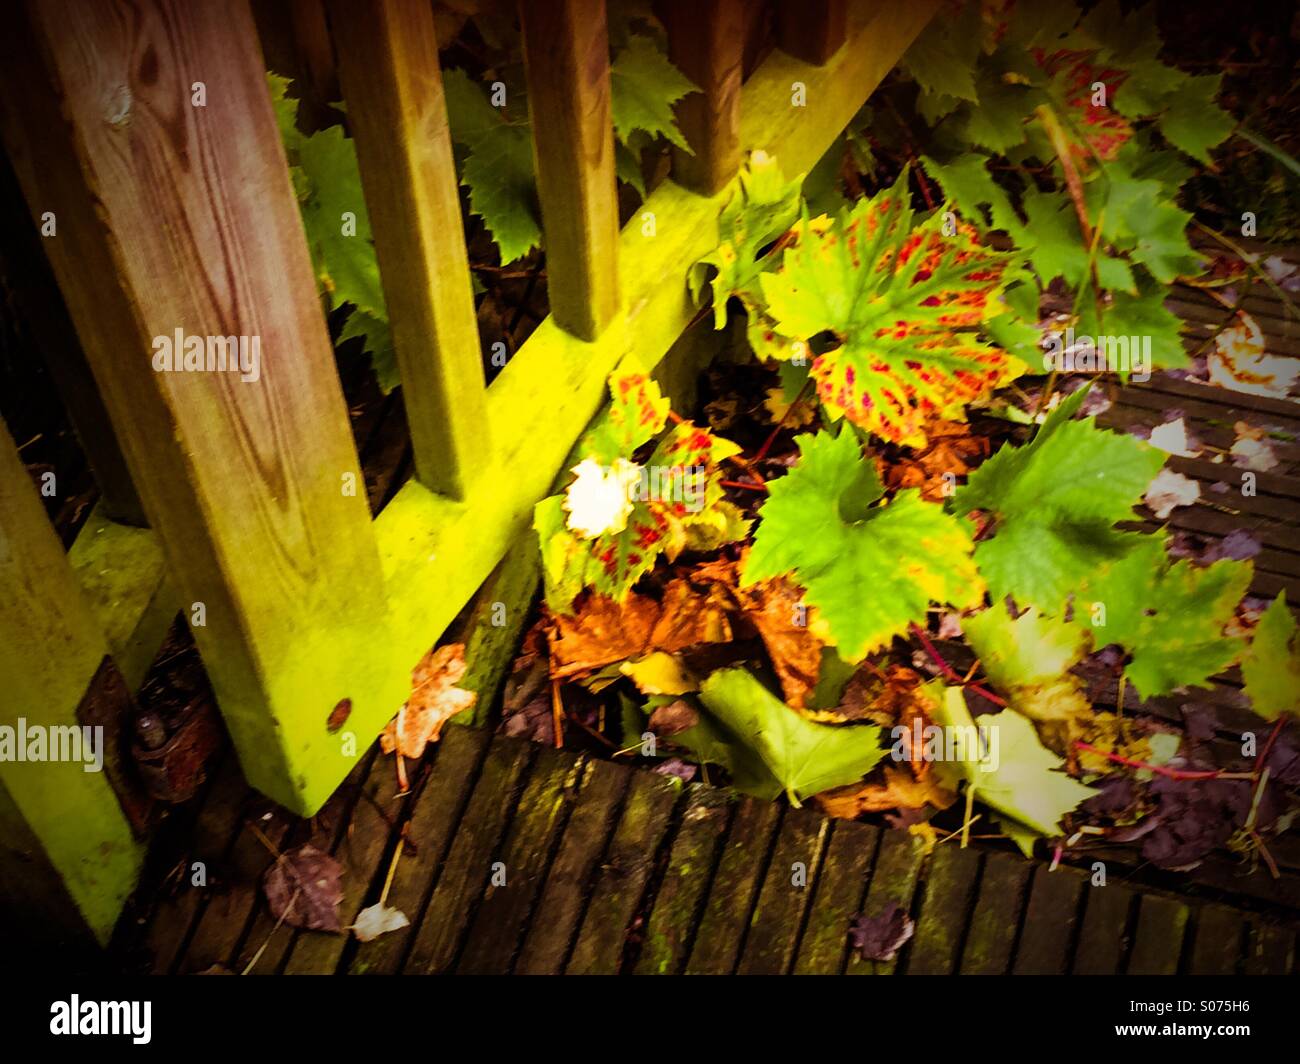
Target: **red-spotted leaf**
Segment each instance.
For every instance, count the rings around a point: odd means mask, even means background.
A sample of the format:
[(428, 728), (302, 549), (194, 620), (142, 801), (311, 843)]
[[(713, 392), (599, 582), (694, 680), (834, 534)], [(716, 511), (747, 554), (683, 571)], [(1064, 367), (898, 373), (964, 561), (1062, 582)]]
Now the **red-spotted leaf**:
[(965, 405), (1025, 371), (1024, 363), (978, 338), (980, 324), (1005, 310), (998, 298), (1011, 274), (1012, 258), (981, 246), (975, 230), (942, 211), (914, 226), (905, 172), (893, 187), (863, 201), (822, 230), (803, 221), (779, 271), (760, 278), (769, 316), (777, 333), (794, 340), (807, 340), (829, 331), (836, 345), (815, 358), (812, 371), (821, 401), (835, 417), (843, 417), (887, 440), (921, 447), (926, 441), (925, 422), (936, 417), (963, 418)]

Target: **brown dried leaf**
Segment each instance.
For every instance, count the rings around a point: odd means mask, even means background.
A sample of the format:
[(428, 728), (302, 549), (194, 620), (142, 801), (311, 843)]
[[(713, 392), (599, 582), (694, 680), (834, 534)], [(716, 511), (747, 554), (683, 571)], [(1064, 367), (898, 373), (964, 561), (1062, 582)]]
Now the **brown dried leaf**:
[(443, 726), (448, 720), (475, 706), (477, 694), (454, 686), (465, 674), (464, 643), (445, 645), (431, 650), (412, 671), (412, 694), (380, 736), (381, 747), (386, 754), (398, 750), (404, 758), (417, 759), (422, 757), (427, 743), (438, 741)]
[(342, 868), (332, 856), (309, 843), (280, 855), (268, 870), (264, 879), (264, 890), (272, 915), (292, 927), (338, 933), (342, 930), (338, 910), (343, 894), (341, 883)]
[(558, 680), (576, 678), (623, 661), (640, 658), (656, 650), (671, 654), (702, 643), (729, 642), (732, 634), (724, 603), (712, 590), (702, 591), (686, 578), (676, 578), (666, 586), (662, 601), (633, 591), (622, 604), (600, 594), (581, 598), (573, 615), (555, 615), (550, 635), (551, 675)]
[(831, 790), (816, 796), (814, 800), (826, 815), (844, 819), (854, 819), (865, 814), (897, 809), (920, 809), (928, 804), (938, 809), (946, 809), (956, 801), (955, 793), (944, 788), (937, 780), (937, 773), (929, 772), (921, 779), (916, 779), (909, 770), (886, 765), (883, 769), (883, 778)]
[(989, 444), (986, 438), (973, 433), (969, 425), (943, 420), (935, 420), (925, 425), (927, 445), (921, 449), (906, 448), (904, 456), (890, 462), (877, 458), (878, 471), (887, 489), (893, 491), (909, 488), (919, 488), (927, 501), (941, 501), (951, 495), (956, 479), (967, 475), (978, 462), (988, 456)]

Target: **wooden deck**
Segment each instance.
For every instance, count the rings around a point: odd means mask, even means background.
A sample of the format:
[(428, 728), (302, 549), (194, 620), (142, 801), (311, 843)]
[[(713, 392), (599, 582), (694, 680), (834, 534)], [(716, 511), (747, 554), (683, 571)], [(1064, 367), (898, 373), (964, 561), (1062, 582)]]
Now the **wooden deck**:
[[(258, 973), (1102, 973), (1290, 973), (1295, 969), (1300, 907), (1241, 897), (1228, 904), (1174, 896), (1109, 865), (1107, 886), (1091, 887), (1086, 870), (1029, 862), (1009, 853), (939, 844), (927, 857), (920, 841), (905, 833), (780, 807), (704, 785), (681, 786), (661, 775), (453, 725), (411, 796), (398, 799), (391, 761), (370, 758), (314, 821), (295, 823), (244, 790), (236, 773), (220, 775), (209, 792), (185, 864), (184, 884), (142, 921), (125, 920), (115, 951), (126, 969), (186, 974), (221, 967)], [(351, 937), (277, 928), (260, 899), (258, 883), (271, 858), (259, 831), (271, 845), (287, 848), (308, 841), (333, 852), (344, 868), (344, 923), (381, 894), (400, 835), (407, 839), (387, 900), (411, 917), (412, 927), (362, 944)], [(911, 910), (917, 933), (894, 964), (871, 964), (849, 953), (847, 931), (855, 912), (877, 913), (890, 900)], [(207, 863), (210, 890), (188, 888), (190, 861)]]
[[(1120, 847), (1072, 850), (1057, 870), (984, 842), (964, 851), (951, 839), (929, 852), (908, 833), (765, 803), (699, 784), (681, 785), (659, 774), (475, 729), (452, 727), (400, 796), (392, 762), (373, 751), (314, 819), (298, 820), (248, 788), (229, 754), (197, 809), (178, 813), (155, 847), (152, 869), (118, 928), (111, 959), (120, 970), (195, 973), (217, 966), (234, 972), (349, 973), (1200, 973), (1281, 974), (1296, 972), (1300, 919), (1300, 834), (1269, 840), (1279, 877), (1223, 851), (1190, 873), (1162, 873)], [(1258, 476), (1258, 495), (1242, 496), (1238, 467), (1213, 457), (1171, 458), (1169, 466), (1202, 482), (1199, 504), (1173, 510), (1167, 525), (1204, 546), (1244, 529), (1261, 541), (1251, 593), (1300, 604), (1300, 406), (1158, 375), (1148, 383), (1118, 389), (1100, 421), (1121, 431), (1183, 415), (1191, 436), (1223, 452), (1232, 446), (1238, 419), (1275, 429), (1291, 440), (1273, 440), (1279, 466)], [(407, 914), (412, 926), (362, 945), (352, 937), (277, 927), (261, 897), (260, 882), (273, 854), (309, 842), (334, 854), (344, 868), (343, 923), (379, 898), (392, 870), (387, 903)], [(364, 380), (353, 423), (375, 512), (394, 494), (412, 465), (399, 397), (366, 396)], [(1225, 745), (1261, 723), (1249, 713), (1235, 669), (1192, 696), (1126, 702), (1125, 709), (1183, 727), (1183, 703), (1214, 706)], [(917, 931), (894, 964), (871, 964), (849, 954), (848, 926), (855, 913), (875, 914), (890, 900), (911, 911)], [(1300, 356), (1300, 326), (1269, 300), (1247, 300), (1276, 353)], [(1171, 305), (1192, 324), (1191, 347), (1223, 320), (1224, 310), (1193, 289), (1175, 288)], [(1092, 861), (1106, 861), (1107, 886), (1091, 886)], [(207, 887), (190, 886), (194, 861), (206, 866)]]

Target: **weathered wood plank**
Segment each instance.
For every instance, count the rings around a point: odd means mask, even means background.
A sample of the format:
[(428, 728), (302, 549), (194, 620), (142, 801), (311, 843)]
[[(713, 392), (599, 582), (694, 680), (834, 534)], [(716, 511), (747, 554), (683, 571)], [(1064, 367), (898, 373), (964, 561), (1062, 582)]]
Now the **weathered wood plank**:
[(906, 971), (910, 974), (941, 975), (952, 974), (956, 969), (974, 895), (980, 859), (976, 851), (949, 844), (936, 848), (926, 874), (919, 903), (920, 908), (914, 936), (908, 950)]
[(609, 50), (604, 2), (588, 0), (530, 0), (519, 5), (522, 28), (537, 181), (545, 235), (549, 300), (553, 319), (563, 328), (583, 340), (596, 340), (618, 313), (620, 293), (614, 143), (610, 104)]
[(378, 752), (377, 746), (366, 752), (347, 779), (331, 796), (315, 816), (291, 826), (274, 857), (263, 845), (267, 857), (257, 881), (257, 905), (232, 967), (239, 974), (268, 974), (280, 972), (300, 935), (298, 930), (280, 922), (271, 913), (262, 888), (265, 872), (280, 855), (309, 843), (319, 851), (334, 854), (340, 845), (353, 808)]
[(1278, 975), (1291, 974), (1294, 968), (1296, 935), (1292, 929), (1265, 922), (1256, 917), (1250, 920), (1249, 939), (1244, 962), (1244, 973), (1248, 975)]
[(843, 969), (848, 948), (849, 926), (862, 901), (881, 834), (875, 827), (848, 821), (834, 821), (826, 859), (817, 880), (814, 896), (799, 947), (794, 970), (796, 974), (839, 974)]
[[(202, 603), (205, 616), (194, 632), (249, 782), (295, 811), (312, 814), (356, 763), (327, 721), (341, 700), (351, 699), (350, 730), (374, 736), (405, 696), (409, 661), (393, 657), (377, 551), (364, 499), (348, 492), (347, 476), (359, 477), (357, 458), (251, 19), (245, 2), (148, 0), (123, 19), (114, 3), (37, 4), (3, 36), (4, 138), (33, 213), (55, 210), (61, 226), (46, 248), (146, 509), (164, 544), (170, 574), (185, 604)], [(244, 364), (237, 370), (182, 371), (198, 344), (218, 367), (243, 337)], [(179, 332), (181, 371), (156, 371)], [(194, 106), (196, 81), (204, 86), (204, 106)]]
[[(179, 866), (169, 871), (177, 875), (170, 894), (163, 898), (150, 916), (141, 944), (152, 959), (152, 971), (156, 974), (169, 974), (176, 969), (191, 933), (209, 902), (220, 888), (221, 870), (237, 830), (242, 798), (248, 789), (233, 753), (228, 753), (203, 799)], [(201, 866), (203, 885), (195, 884), (196, 864)]]
[(162, 549), (155, 532), (110, 520), (105, 507), (96, 505), (68, 552), (68, 561), (75, 572), (122, 677), (131, 691), (138, 691), (176, 615), (179, 600), (167, 577)]
[(1173, 975), (1177, 972), (1189, 917), (1188, 907), (1180, 902), (1155, 895), (1143, 894), (1140, 899), (1134, 940), (1127, 968), (1128, 975)]
[[(351, 926), (369, 899), (376, 880), (381, 886), (388, 866), (383, 862), (395, 826), (402, 817), (404, 804), (411, 798), (400, 794), (394, 758), (376, 750), (367, 779), (363, 782), (334, 855), (342, 869), (343, 896), (339, 906), (340, 921), (344, 928)], [(338, 968), (352, 934), (346, 930), (340, 935), (304, 933), (297, 936), (284, 968), (286, 974), (333, 974)]]
[[(869, 916), (878, 916), (889, 902), (894, 902), (907, 912), (912, 909), (913, 898), (925, 856), (924, 846), (918, 838), (902, 831), (884, 831), (870, 881), (861, 909)], [(886, 962), (865, 961), (855, 952), (850, 954), (846, 967), (846, 975), (892, 974), (897, 967), (897, 960)]]
[(778, 45), (786, 52), (805, 62), (817, 65), (823, 64), (844, 44), (848, 27), (848, 0), (776, 0), (776, 25)]
[(558, 974), (563, 971), (570, 947), (586, 907), (588, 887), (619, 813), (620, 806), (633, 774), (626, 767), (603, 761), (592, 761), (588, 766), (581, 785), (578, 801), (566, 826), (560, 847), (552, 863), (542, 895), (532, 916), (515, 968), (518, 974)]
[(583, 761), (570, 752), (542, 746), (538, 751), (537, 759), (502, 848), (500, 860), (504, 864), (505, 884), (490, 883), (472, 923), (456, 971), (475, 974), (508, 974), (534, 904), (541, 891), (556, 840), (576, 798), (577, 790), (585, 765)]
[(1070, 951), (1079, 916), (1079, 901), (1086, 880), (1072, 868), (1060, 867), (1050, 873), (1047, 866), (1037, 865), (1034, 870), (1013, 966), (1013, 974), (1063, 974), (1068, 970)]
[(1134, 893), (1120, 885), (1090, 886), (1086, 890), (1084, 917), (1071, 970), (1073, 974), (1090, 975), (1108, 975), (1120, 972), (1128, 944), (1128, 928), (1134, 905)]
[(458, 686), (476, 693), (478, 697), (472, 713), (473, 724), (485, 725), (495, 710), (497, 697), (509, 671), (541, 582), (541, 560), (535, 535), (530, 533), (522, 537), (509, 551), (481, 588), (465, 623), (464, 633), (466, 671)]
[(331, 30), (339, 41), (339, 72), (353, 132), (402, 382), (402, 394), (415, 456), (416, 474), (429, 489), (460, 498), (487, 463), (489, 451), (482, 358), (442, 83), (432, 6), (419, 0), (382, 0), (367, 4), (330, 0)]
[(985, 855), (980, 881), (978, 897), (971, 918), (961, 956), (960, 974), (1008, 974), (1015, 938), (1015, 928), (1019, 925), (1022, 907), (1032, 866), (1029, 862), (1002, 854), (990, 853)]
[(350, 974), (389, 974), (399, 971), (425, 905), (470, 796), (477, 771), (488, 750), (490, 732), (452, 725), (445, 728), (434, 758), (416, 796), (407, 826), (405, 852), (400, 860), (389, 893), (388, 904), (405, 912), (413, 925), (358, 945), (349, 968)]
[(261, 796), (248, 791), (239, 807), (241, 826), (217, 872), (218, 885), (199, 916), (188, 947), (180, 960), (179, 971), (187, 975), (205, 971), (214, 965), (231, 967), (259, 904), (262, 877), (274, 859), (269, 847), (278, 851), (289, 835), (292, 820), (285, 811)]
[(565, 969), (566, 974), (616, 974), (621, 967), (627, 936), (646, 889), (660, 844), (667, 832), (673, 808), (681, 794), (681, 783), (660, 774), (642, 771), (634, 774), (620, 820), (601, 863), (578, 935)]
[(686, 969), (686, 974), (732, 974), (741, 950), (750, 916), (766, 867), (768, 853), (780, 819), (780, 812), (774, 804), (747, 798), (742, 800), (734, 812), (724, 852), (710, 888), (709, 896), (690, 953)]
[(737, 970), (738, 974), (786, 974), (792, 965), (805, 914), (821, 871), (822, 857), (832, 821), (814, 810), (800, 809), (786, 812), (752, 916)]
[(1246, 923), (1242, 913), (1221, 905), (1206, 905), (1196, 912), (1193, 924), (1189, 974), (1198, 975), (1214, 974), (1223, 975), (1236, 975), (1242, 960)]
[[(718, 217), (729, 191), (703, 198), (670, 181), (662, 183), (644, 204), (661, 222), (653, 239), (645, 237), (637, 219), (618, 238), (623, 313), (597, 343), (587, 343), (567, 333), (550, 317), (537, 328), (488, 389), (488, 415), (496, 448), (496, 466), (464, 504), (439, 496), (412, 480), (376, 519), (399, 658), (414, 662), (433, 643), (475, 592), (506, 551), (530, 526), (534, 503), (547, 494), (571, 447), (605, 399), (608, 373), (628, 354), (650, 367), (659, 361), (697, 312), (683, 282), (685, 266), (718, 245)], [(742, 92), (741, 144), (747, 149), (762, 148), (785, 159), (820, 158), (937, 7), (935, 0), (919, 0), (906, 6), (880, 5), (852, 23), (848, 44), (823, 67), (812, 67), (775, 50), (746, 83)], [(803, 80), (809, 89), (807, 108), (790, 107), (790, 83)]]
[(658, 888), (635, 969), (638, 974), (679, 974), (689, 951), (690, 943), (711, 879), (715, 858), (730, 820), (735, 798), (724, 790), (707, 786), (691, 787), (680, 827), (674, 839), (663, 881)]
[(489, 887), (498, 850), (535, 748), (528, 742), (497, 736), (493, 742), (432, 894), (414, 936), (412, 949), (403, 969), (407, 974), (434, 974), (450, 971), (474, 908)]
[(673, 149), (672, 170), (674, 180), (701, 194), (713, 195), (733, 178), (741, 162), (740, 125), (740, 105), (746, 21), (743, 0), (667, 0), (662, 9), (668, 36), (670, 60), (701, 90), (687, 95), (675, 107), (675, 118), (691, 150)]
[[(109, 649), (6, 427), (0, 422), (0, 722), (13, 729), (31, 727), (43, 750), (62, 733), (68, 745), (64, 760), (0, 761), (4, 833), (0, 837), (0, 872), (8, 891), (23, 899), (24, 911), (40, 914), (49, 909), (45, 900), (65, 892), (97, 939), (106, 943), (125, 900), (135, 884), (144, 856), (104, 769), (108, 756), (118, 757), (116, 724), (130, 707), (130, 693), (103, 668)], [(109, 700), (101, 707), (108, 720), (97, 748), (105, 758), (100, 771), (87, 771), (96, 748), (84, 749), (81, 712), (99, 693)], [(49, 917), (55, 922), (67, 909), (59, 904)], [(31, 743), (23, 736), (24, 754)]]

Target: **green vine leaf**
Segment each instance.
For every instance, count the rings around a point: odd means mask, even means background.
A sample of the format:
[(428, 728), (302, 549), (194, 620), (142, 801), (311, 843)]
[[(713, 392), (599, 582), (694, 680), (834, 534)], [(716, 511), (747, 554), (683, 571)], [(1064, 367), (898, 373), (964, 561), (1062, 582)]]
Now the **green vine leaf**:
[(977, 544), (975, 558), (996, 602), (1011, 595), (1020, 606), (1034, 605), (1049, 613), (1060, 613), (1070, 592), (1081, 586), (1097, 567), (1130, 553), (1144, 537), (1115, 529), (1116, 523), (1133, 517), (1133, 508), (1165, 461), (1164, 454), (1131, 436), (1098, 429), (1091, 420), (1072, 421), (1087, 392), (1080, 388), (1053, 410), (1030, 443), (1017, 448), (1007, 444), (976, 470), (953, 497), (954, 512), (965, 515), (979, 510), (992, 517), (994, 534)]
[(1258, 622), (1249, 648), (1243, 658), (1241, 668), (1245, 690), (1255, 712), (1267, 720), (1274, 720), (1284, 713), (1300, 718), (1300, 640), (1297, 623), (1289, 608), (1284, 590), (1270, 605)]
[(873, 726), (835, 726), (811, 722), (784, 704), (743, 667), (716, 671), (701, 685), (700, 702), (735, 741), (752, 750), (776, 779), (796, 808), (804, 798), (862, 779), (887, 753), (880, 743), (881, 729)]
[(1002, 601), (997, 601), (987, 610), (962, 620), (962, 630), (991, 684), (1006, 697), (1011, 708), (1042, 726), (1068, 733), (1071, 727), (1091, 716), (1092, 708), (1086, 697), (1083, 682), (1069, 670), (1083, 658), (1088, 646), (1087, 633), (1076, 625), (1045, 616), (1032, 608), (1013, 619)]
[(1236, 123), (1232, 116), (1218, 106), (1217, 101), (1222, 74), (1190, 77), (1171, 98), (1167, 109), (1158, 121), (1160, 131), (1168, 141), (1202, 163), (1210, 166), (1209, 149), (1218, 145), (1231, 133)]
[(652, 37), (633, 33), (610, 65), (611, 110), (614, 127), (620, 140), (627, 141), (636, 130), (654, 136), (663, 136), (673, 144), (685, 150), (690, 150), (676, 123), (672, 107), (680, 98), (699, 89), (670, 62)]
[(469, 189), (471, 211), (482, 219), (497, 244), (503, 265), (518, 259), (540, 244), (541, 233), (536, 206), (535, 172), (526, 104), (516, 98), (511, 107), (522, 114), (513, 120), (490, 103), (482, 87), (474, 83), (462, 69), (450, 68), (442, 73), (452, 139), (466, 150), (460, 181)]
[[(273, 106), (286, 153), (317, 281), (333, 307), (349, 303), (353, 307), (346, 320), (339, 341), (362, 336), (378, 382), (385, 395), (400, 384), (375, 250), (354, 145), (337, 125), (305, 137), (296, 127), (297, 102), (287, 96), (288, 79), (268, 73)], [(347, 224), (344, 217), (350, 212), (355, 220)]]
[(1146, 536), (1130, 554), (1107, 565), (1089, 578), (1074, 607), (1077, 622), (1090, 627), (1096, 647), (1117, 644), (1132, 656), (1124, 673), (1143, 699), (1170, 694), (1181, 687), (1204, 686), (1209, 678), (1230, 665), (1242, 651), (1242, 640), (1223, 634), (1251, 583), (1252, 563), (1224, 559), (1204, 568), (1187, 561), (1168, 563), (1162, 536)]
[(886, 440), (918, 447), (926, 443), (925, 422), (931, 418), (964, 419), (964, 406), (1025, 371), (1024, 363), (978, 338), (975, 332), (986, 318), (1002, 312), (999, 297), (1015, 260), (980, 246), (974, 228), (961, 222), (950, 226), (942, 211), (914, 227), (905, 170), (893, 187), (863, 201), (827, 228), (801, 222), (795, 244), (786, 250), (780, 271), (759, 277), (768, 315), (778, 333), (803, 342), (829, 330), (840, 343), (815, 357), (812, 373), (822, 402), (833, 416), (843, 417)]
[(923, 501), (917, 490), (902, 491), (890, 503), (879, 502), (883, 490), (872, 465), (863, 458), (855, 434), (845, 425), (837, 435), (828, 432), (799, 436), (800, 461), (788, 474), (769, 484), (769, 498), (759, 511), (760, 523), (743, 571), (743, 586), (793, 572), (826, 626), (843, 659), (858, 660), (923, 619), (931, 602), (946, 602), (963, 608), (976, 604), (983, 594), (983, 584), (970, 555), (972, 542), (964, 528), (938, 505)]
[[(1042, 746), (1030, 721), (1012, 710), (979, 717), (978, 724), (970, 715), (961, 689), (934, 681), (925, 688), (933, 703), (931, 718), (943, 728), (960, 729), (967, 738), (959, 749), (964, 758), (936, 761), (934, 768), (955, 788), (961, 782), (974, 789), (976, 799), (1045, 837), (1059, 835), (1061, 818), (1098, 792), (1061, 772), (1065, 762)], [(977, 727), (985, 730), (986, 744), (979, 743)]]
[(774, 158), (759, 150), (754, 152), (738, 176), (733, 193), (721, 213), (719, 221), (720, 245), (694, 263), (688, 275), (688, 283), (693, 300), (701, 302), (706, 284), (711, 284), (714, 324), (715, 329), (722, 329), (727, 322), (726, 303), (734, 295), (742, 301), (752, 323), (761, 315), (762, 294), (758, 278), (773, 265), (774, 253), (760, 254), (798, 220), (802, 176), (787, 182)]

